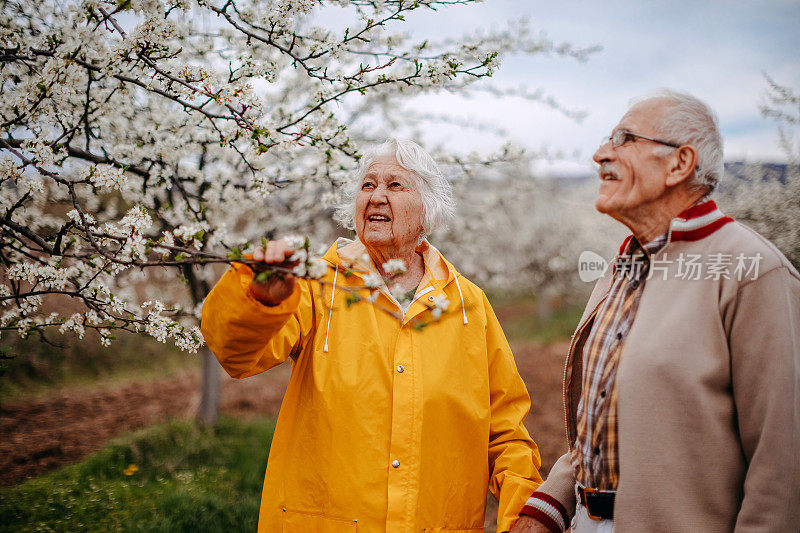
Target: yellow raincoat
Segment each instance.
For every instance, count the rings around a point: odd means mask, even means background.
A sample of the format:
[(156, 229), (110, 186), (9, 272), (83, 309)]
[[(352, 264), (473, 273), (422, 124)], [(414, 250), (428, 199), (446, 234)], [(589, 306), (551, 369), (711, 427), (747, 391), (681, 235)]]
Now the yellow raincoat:
[[(236, 379), (252, 376), (292, 358), (292, 374), (279, 416), (267, 466), (259, 518), (259, 532), (313, 533), (368, 532), (482, 532), (487, 484), (499, 501), (498, 532), (509, 530), (526, 500), (541, 482), (539, 451), (522, 424), (531, 402), (499, 323), (483, 292), (455, 271), (436, 249), (424, 242), (420, 248), (427, 269), (414, 300), (401, 322), (367, 302), (347, 306), (347, 293), (300, 279), (294, 293), (277, 307), (265, 307), (249, 295), (252, 271), (239, 263), (225, 273), (203, 303), (202, 334), (226, 371)], [(341, 239), (323, 257), (331, 265), (324, 281), (344, 286), (362, 286), (365, 271), (353, 266), (366, 250), (360, 242)], [(431, 301), (443, 294), (451, 304), (439, 321), (432, 321)], [(401, 314), (399, 305), (383, 290), (376, 303)]]

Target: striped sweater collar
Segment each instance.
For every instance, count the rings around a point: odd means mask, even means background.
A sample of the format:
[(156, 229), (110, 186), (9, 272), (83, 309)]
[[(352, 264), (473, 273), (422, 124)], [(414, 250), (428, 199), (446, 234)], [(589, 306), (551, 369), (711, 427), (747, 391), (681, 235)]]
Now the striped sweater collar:
[[(732, 218), (724, 215), (713, 200), (707, 200), (696, 204), (682, 212), (670, 222), (667, 242), (686, 241), (698, 241), (712, 234), (728, 223), (733, 222)], [(624, 241), (620, 249), (620, 255), (626, 251), (633, 235), (629, 235)]]
[(733, 222), (732, 218), (724, 215), (713, 200), (709, 200), (697, 204), (684, 211), (672, 220), (670, 227), (670, 241), (695, 241), (700, 240), (712, 234), (728, 223)]

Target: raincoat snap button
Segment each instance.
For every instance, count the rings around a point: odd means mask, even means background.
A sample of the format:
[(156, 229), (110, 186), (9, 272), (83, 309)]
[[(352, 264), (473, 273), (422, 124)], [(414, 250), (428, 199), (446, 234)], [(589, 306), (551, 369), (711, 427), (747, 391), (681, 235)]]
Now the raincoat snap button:
[(401, 465), (400, 464), (399, 460), (395, 460), (392, 462), (392, 466), (395, 468), (397, 468)]
[(397, 371), (400, 373), (404, 372), (404, 366), (402, 365), (398, 365), (397, 367)]
[(428, 300), (430, 301), (434, 301), (434, 297), (435, 296), (431, 295), (429, 297), (428, 295)]

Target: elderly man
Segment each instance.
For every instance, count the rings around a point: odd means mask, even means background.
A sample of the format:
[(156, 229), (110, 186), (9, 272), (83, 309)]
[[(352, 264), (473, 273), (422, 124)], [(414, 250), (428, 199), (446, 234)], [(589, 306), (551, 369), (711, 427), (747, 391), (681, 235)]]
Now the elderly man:
[(634, 233), (622, 245), (618, 258), (598, 282), (572, 339), (565, 370), (564, 399), (569, 447), (523, 510), (530, 531), (561, 531), (571, 524), (573, 531), (667, 532), (800, 531), (800, 275), (779, 251), (756, 232), (726, 216), (708, 198), (722, 174), (722, 144), (715, 115), (704, 103), (689, 95), (666, 91), (634, 104), (594, 155), (601, 181), (595, 208), (625, 224)]

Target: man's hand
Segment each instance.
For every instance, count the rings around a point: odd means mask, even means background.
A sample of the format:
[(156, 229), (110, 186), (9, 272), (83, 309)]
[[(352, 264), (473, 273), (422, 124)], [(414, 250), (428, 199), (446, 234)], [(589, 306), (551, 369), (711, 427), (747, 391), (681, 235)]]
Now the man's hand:
[[(291, 274), (276, 274), (270, 276), (265, 283), (258, 282), (254, 277), (251, 289), (252, 295), (259, 301), (268, 306), (276, 306), (291, 295), (296, 285), (296, 277)], [(256, 248), (253, 254), (253, 259), (261, 262), (265, 265), (254, 265), (253, 271), (257, 274), (268, 269), (270, 264), (292, 269), (295, 265), (287, 260), (296, 252), (283, 239), (268, 242), (265, 248)]]
[(514, 524), (508, 533), (550, 533), (550, 529), (534, 518), (527, 515), (521, 515), (519, 519)]

